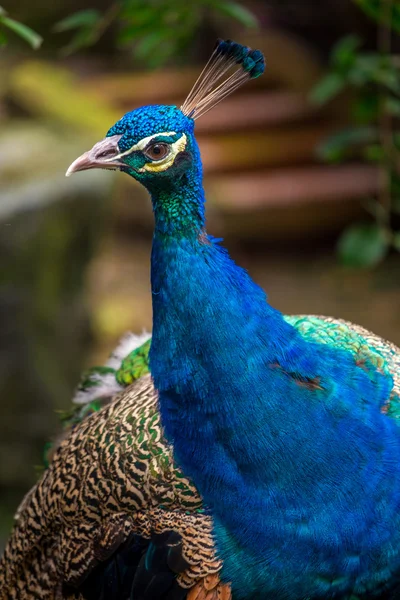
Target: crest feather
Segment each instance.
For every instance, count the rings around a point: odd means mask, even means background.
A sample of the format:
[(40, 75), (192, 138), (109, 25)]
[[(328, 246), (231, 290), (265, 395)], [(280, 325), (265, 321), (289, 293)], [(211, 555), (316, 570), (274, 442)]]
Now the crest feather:
[[(182, 113), (195, 120), (204, 114), (248, 80), (258, 77), (264, 72), (265, 62), (263, 54), (258, 50), (253, 50), (230, 40), (218, 40), (213, 53), (197, 80), (181, 108)], [(230, 76), (224, 77), (231, 68), (235, 68)]]

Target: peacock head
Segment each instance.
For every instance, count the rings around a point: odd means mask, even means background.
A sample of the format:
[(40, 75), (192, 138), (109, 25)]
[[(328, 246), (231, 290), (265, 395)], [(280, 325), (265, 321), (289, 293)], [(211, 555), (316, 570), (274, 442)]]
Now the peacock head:
[(159, 105), (144, 106), (126, 114), (109, 130), (105, 138), (94, 145), (92, 149), (84, 154), (72, 163), (67, 172), (67, 177), (74, 172), (93, 168), (116, 169), (126, 172), (140, 182), (152, 192), (155, 189), (178, 183), (186, 172), (194, 169), (201, 172), (201, 164), (199, 152), (194, 135), (194, 121), (205, 113), (249, 79), (255, 78), (262, 74), (265, 68), (264, 57), (259, 50), (253, 50), (229, 40), (225, 41), (219, 40), (209, 60), (181, 108), (175, 106)]
[(105, 139), (99, 142), (88, 152), (74, 162), (67, 173), (90, 168), (117, 169), (128, 173), (144, 185), (152, 192), (154, 188), (166, 186), (169, 181), (178, 181), (191, 165), (200, 164), (197, 146), (194, 136), (194, 120), (186, 115), (175, 106), (159, 105), (143, 106), (126, 114), (109, 130)]

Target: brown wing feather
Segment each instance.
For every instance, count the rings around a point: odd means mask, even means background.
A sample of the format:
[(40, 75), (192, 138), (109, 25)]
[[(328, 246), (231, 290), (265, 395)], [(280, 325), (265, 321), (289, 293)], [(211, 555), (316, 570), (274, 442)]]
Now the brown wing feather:
[[(163, 437), (157, 403), (157, 397), (150, 376), (145, 376), (117, 396), (113, 402), (81, 423), (62, 441), (43, 477), (24, 499), (17, 513), (15, 527), (0, 563), (0, 600), (40, 598), (44, 600), (62, 598), (62, 583), (78, 585), (98, 562), (107, 559), (132, 532), (150, 539), (151, 534), (171, 530), (177, 531), (183, 538), (182, 555), (190, 566), (177, 576), (181, 587), (203, 590), (200, 598), (226, 598), (226, 590), (217, 583), (207, 591), (206, 577), (213, 575), (212, 582), (219, 582), (218, 573), (222, 565), (215, 555), (211, 519), (200, 511), (202, 504), (196, 488), (174, 464), (171, 448)], [(204, 590), (218, 595), (204, 596)]]
[(213, 574), (205, 577), (197, 583), (190, 590), (188, 594), (187, 600), (231, 600), (231, 590), (229, 585), (221, 583), (218, 574)]

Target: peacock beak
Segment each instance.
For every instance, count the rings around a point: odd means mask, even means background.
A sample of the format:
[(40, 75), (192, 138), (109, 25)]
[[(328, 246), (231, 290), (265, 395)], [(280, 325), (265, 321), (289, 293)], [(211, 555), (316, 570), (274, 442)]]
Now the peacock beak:
[(66, 173), (67, 177), (78, 171), (96, 168), (107, 169), (115, 169), (126, 165), (118, 160), (118, 158), (121, 152), (119, 148), (118, 143), (122, 136), (123, 135), (116, 135), (107, 137), (94, 145), (92, 149), (84, 153), (71, 164)]

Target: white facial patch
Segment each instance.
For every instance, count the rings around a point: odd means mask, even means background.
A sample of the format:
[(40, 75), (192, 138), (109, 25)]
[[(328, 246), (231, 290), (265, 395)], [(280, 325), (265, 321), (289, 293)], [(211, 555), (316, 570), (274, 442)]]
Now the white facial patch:
[[(161, 172), (167, 170), (174, 162), (177, 155), (181, 152), (185, 150), (187, 143), (187, 136), (183, 133), (180, 138), (171, 144), (169, 144), (170, 151), (163, 159), (156, 161), (150, 161), (138, 170), (141, 172)], [(105, 160), (104, 162), (112, 162), (137, 151), (143, 151), (153, 139), (156, 143), (158, 137), (162, 136), (169, 137), (176, 135), (176, 132), (161, 132), (142, 139), (130, 148), (124, 152)]]

